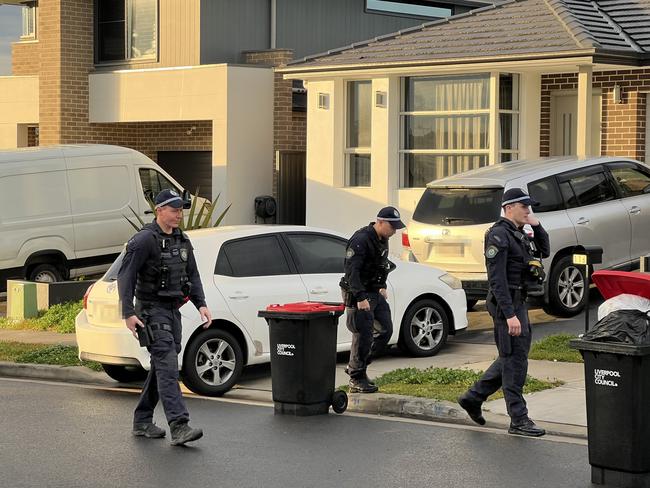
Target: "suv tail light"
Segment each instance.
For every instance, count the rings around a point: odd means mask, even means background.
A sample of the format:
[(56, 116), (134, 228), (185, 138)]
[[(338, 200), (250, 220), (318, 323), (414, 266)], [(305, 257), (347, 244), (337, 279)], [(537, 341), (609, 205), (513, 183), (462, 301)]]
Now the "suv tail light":
[(83, 296), (83, 309), (86, 310), (87, 310), (87, 305), (88, 297), (94, 285), (94, 283), (91, 285), (90, 285), (86, 291)]
[(406, 250), (410, 249), (410, 243), (407, 229), (404, 229), (401, 236), (402, 241), (402, 245)]

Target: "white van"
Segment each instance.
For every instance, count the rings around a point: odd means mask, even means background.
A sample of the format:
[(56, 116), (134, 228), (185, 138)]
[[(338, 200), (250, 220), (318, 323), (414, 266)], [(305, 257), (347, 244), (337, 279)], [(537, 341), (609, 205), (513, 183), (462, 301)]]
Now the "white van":
[(136, 232), (125, 217), (138, 224), (130, 206), (145, 222), (152, 221), (152, 211), (144, 196), (154, 197), (160, 190), (168, 188), (182, 192), (183, 188), (161, 168), (146, 156), (132, 149), (107, 145), (63, 145), (47, 147), (0, 151), (0, 276), (2, 289), (6, 288), (6, 278), (24, 278), (36, 281), (59, 281), (83, 274), (105, 271), (121, 251), (125, 242)]

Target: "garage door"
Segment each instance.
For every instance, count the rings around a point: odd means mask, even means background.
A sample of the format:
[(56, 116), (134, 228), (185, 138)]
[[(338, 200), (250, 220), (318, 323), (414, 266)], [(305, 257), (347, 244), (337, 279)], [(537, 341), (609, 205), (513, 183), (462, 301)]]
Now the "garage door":
[(183, 186), (192, 193), (199, 187), (199, 195), (212, 201), (212, 151), (158, 151), (158, 164)]

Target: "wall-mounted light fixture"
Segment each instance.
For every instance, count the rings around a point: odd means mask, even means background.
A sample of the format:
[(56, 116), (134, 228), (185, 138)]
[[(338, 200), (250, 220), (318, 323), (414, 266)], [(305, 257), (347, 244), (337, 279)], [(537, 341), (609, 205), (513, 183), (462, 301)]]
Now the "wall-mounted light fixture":
[(329, 108), (329, 94), (327, 93), (318, 93), (318, 108), (321, 109), (328, 110)]
[(196, 126), (191, 126), (186, 132), (186, 133), (188, 136), (192, 135), (193, 132), (196, 131)]
[(616, 105), (617, 104), (623, 103), (622, 96), (622, 92), (621, 87), (617, 84), (616, 83), (613, 89), (613, 101)]
[(387, 94), (385, 91), (376, 91), (375, 94), (375, 106), (378, 107), (385, 108), (386, 106)]

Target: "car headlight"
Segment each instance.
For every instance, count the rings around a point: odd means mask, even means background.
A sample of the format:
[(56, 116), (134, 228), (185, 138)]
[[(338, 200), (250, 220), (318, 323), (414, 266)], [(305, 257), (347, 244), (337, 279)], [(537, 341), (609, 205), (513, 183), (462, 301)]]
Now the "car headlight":
[(455, 289), (460, 289), (462, 288), (462, 284), (461, 280), (454, 276), (450, 274), (443, 274), (438, 278), (442, 281), (450, 287), (450, 288)]

